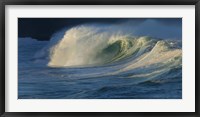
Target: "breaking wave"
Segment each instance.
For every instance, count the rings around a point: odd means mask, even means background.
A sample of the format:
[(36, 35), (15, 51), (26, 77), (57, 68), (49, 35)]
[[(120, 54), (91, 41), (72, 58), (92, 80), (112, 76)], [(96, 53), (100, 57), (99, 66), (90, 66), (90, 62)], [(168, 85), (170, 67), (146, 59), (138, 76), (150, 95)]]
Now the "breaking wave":
[(166, 40), (156, 39), (149, 37), (141, 36), (143, 37), (135, 37), (131, 35), (127, 34), (123, 34), (120, 32), (111, 32), (105, 28), (101, 28), (93, 26), (87, 26), (78, 26), (70, 29), (66, 31), (63, 37), (53, 45), (50, 50), (49, 61), (48, 66), (53, 67), (81, 66), (94, 66), (112, 64), (122, 61), (127, 61), (131, 66), (136, 68), (141, 66), (167, 62), (170, 61), (180, 61), (182, 53), (181, 46), (179, 42)]
[(146, 36), (135, 36), (123, 30), (112, 30), (113, 27), (106, 27), (94, 25), (80, 25), (82, 26), (77, 26), (70, 29), (60, 31), (53, 36), (50, 42), (47, 47), (43, 48), (40, 52), (36, 54), (39, 59), (38, 55), (44, 55), (45, 52), (49, 55), (45, 55), (47, 59), (47, 66), (54, 68), (72, 68), (76, 69), (80, 72), (77, 74), (60, 73), (62, 77), (73, 78), (87, 78), (102, 77), (113, 76), (123, 78), (136, 78), (134, 83), (142, 82), (157, 79), (162, 80), (162, 76), (167, 80), (166, 76), (170, 78), (180, 77), (182, 74), (182, 49), (181, 41), (179, 40), (160, 39)]

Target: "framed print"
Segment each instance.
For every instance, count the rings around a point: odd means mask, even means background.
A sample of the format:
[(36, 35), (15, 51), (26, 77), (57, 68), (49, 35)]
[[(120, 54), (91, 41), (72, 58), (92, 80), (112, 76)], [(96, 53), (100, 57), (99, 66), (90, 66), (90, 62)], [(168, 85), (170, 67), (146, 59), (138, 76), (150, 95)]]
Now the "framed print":
[(199, 27), (199, 0), (151, 1), (144, 0), (126, 1), (94, 1), (86, 0), (82, 1), (78, 0), (72, 1), (68, 0), (64, 1), (49, 0), (33, 1), (10, 0), (8, 1), (1, 1), (1, 59), (1, 98), (1, 115), (7, 117), (50, 116), (54, 117), (65, 116), (134, 116), (138, 117), (145, 116), (181, 116), (190, 117), (199, 116), (199, 89), (198, 70), (198, 51)]

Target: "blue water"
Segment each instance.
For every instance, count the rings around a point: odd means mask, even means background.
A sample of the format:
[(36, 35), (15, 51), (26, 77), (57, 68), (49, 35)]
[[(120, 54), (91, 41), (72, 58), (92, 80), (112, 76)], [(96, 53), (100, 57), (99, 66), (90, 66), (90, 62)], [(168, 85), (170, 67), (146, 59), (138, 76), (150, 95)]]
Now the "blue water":
[[(18, 50), (18, 98), (21, 99), (182, 99), (182, 67), (175, 67), (170, 70), (159, 75), (154, 78), (147, 80), (141, 80), (137, 78), (128, 78), (133, 74), (145, 72), (145, 68), (140, 68), (136, 70), (130, 70), (127, 72), (123, 72), (110, 75), (102, 75), (106, 73), (111, 73), (115, 68), (110, 65), (106, 66), (74, 67), (49, 67), (46, 62), (43, 61), (44, 58), (34, 58), (35, 54), (48, 44), (48, 42), (43, 42), (25, 43), (25, 44), (19, 41)], [(143, 79), (149, 79), (148, 78), (141, 78)]]

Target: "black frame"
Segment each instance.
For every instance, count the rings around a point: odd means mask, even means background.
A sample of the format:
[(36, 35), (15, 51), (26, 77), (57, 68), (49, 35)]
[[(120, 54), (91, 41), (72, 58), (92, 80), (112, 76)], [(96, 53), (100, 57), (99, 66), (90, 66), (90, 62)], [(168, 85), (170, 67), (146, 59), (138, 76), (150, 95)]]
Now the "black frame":
[[(1, 60), (0, 65), (1, 69), (0, 74), (1, 78), (0, 79), (0, 113), (1, 117), (29, 117), (27, 116), (36, 117), (34, 116), (41, 117), (65, 117), (63, 116), (72, 117), (81, 117), (79, 116), (88, 117), (112, 117), (116, 116), (121, 117), (161, 117), (159, 116), (168, 117), (200, 117), (200, 98), (200, 81), (198, 77), (199, 75), (198, 70), (199, 66), (199, 62), (197, 61), (199, 58), (199, 54), (198, 52), (200, 48), (200, 46), (198, 46), (200, 37), (200, 0), (122, 0), (69, 0), (0, 0), (1, 4), (0, 5), (0, 26), (1, 24), (0, 31), (0, 37), (1, 35), (0, 44), (0, 52)], [(195, 112), (127, 112), (129, 113), (121, 112), (116, 113), (110, 112), (83, 112), (50, 112), (52, 113), (44, 112), (5, 112), (5, 67), (6, 69), (5, 62), (6, 57), (5, 54), (5, 6), (8, 5), (195, 5), (195, 57), (196, 65), (195, 66), (195, 100)]]

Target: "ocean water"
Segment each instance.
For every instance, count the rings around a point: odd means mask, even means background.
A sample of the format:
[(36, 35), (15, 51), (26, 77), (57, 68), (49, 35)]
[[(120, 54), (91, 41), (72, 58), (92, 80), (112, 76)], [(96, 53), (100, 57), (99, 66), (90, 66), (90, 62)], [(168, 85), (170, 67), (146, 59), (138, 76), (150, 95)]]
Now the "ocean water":
[(182, 44), (181, 40), (160, 39), (147, 36), (135, 36), (131, 34), (124, 33), (123, 31), (114, 31), (107, 27), (94, 25), (83, 25), (63, 30), (53, 35), (51, 41), (40, 41), (30, 38), (18, 38), (18, 98), (21, 99), (182, 99)]

